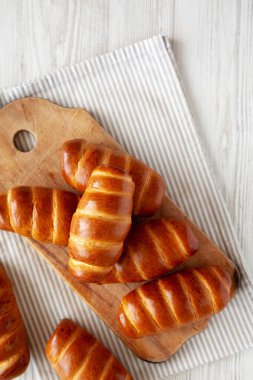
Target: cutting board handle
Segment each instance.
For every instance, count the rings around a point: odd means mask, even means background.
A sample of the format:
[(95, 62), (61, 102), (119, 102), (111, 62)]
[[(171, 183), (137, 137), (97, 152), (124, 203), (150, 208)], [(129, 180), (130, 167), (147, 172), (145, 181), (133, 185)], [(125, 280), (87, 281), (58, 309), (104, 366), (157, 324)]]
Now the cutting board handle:
[[(47, 100), (39, 98), (22, 98), (7, 105), (0, 110), (0, 143), (1, 165), (4, 169), (0, 175), (0, 192), (11, 187), (23, 185), (34, 186), (50, 186), (65, 189), (70, 189), (63, 180), (60, 175), (60, 169), (59, 150), (64, 141), (73, 138), (81, 138), (91, 140), (92, 135), (93, 141), (91, 142), (100, 143), (103, 141), (118, 148), (119, 146), (99, 125), (95, 119), (86, 111), (82, 109), (72, 109), (59, 106)], [(30, 131), (33, 135), (36, 142), (33, 150), (26, 152), (22, 152), (16, 148), (13, 140), (18, 131)], [(22, 145), (31, 146), (31, 142), (28, 141)]]

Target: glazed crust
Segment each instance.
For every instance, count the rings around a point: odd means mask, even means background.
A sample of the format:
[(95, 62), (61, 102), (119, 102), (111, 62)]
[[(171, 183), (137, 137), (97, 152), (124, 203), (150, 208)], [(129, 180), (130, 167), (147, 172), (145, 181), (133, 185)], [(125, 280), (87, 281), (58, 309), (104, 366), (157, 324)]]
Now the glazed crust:
[(83, 328), (69, 319), (63, 319), (58, 325), (52, 335), (49, 339), (46, 346), (46, 354), (50, 363), (57, 373), (61, 380), (83, 380), (87, 379), (92, 380), (96, 380), (100, 379), (107, 380), (134, 380), (126, 370), (108, 350)]
[(71, 220), (78, 204), (79, 196), (70, 192), (54, 189), (39, 187), (16, 187), (5, 193), (0, 193), (0, 229), (12, 231), (24, 236), (48, 243), (53, 243), (59, 245), (67, 246), (68, 242)]
[(127, 172), (132, 178), (135, 184), (134, 202), (133, 211), (135, 215), (140, 215), (144, 216), (153, 215), (160, 207), (164, 196), (165, 190), (164, 182), (161, 176), (142, 162), (127, 154), (119, 151), (108, 148), (102, 145), (89, 144), (87, 148), (84, 140), (71, 140), (64, 143), (62, 150), (62, 174), (66, 182), (71, 186), (81, 192), (85, 191), (89, 179), (93, 170), (100, 165), (107, 165), (119, 168)]
[(68, 245), (70, 258), (69, 263), (70, 272), (81, 281), (92, 282), (99, 282), (103, 280), (111, 270), (113, 265), (117, 262), (122, 252), (123, 243), (131, 227), (131, 218), (133, 203), (134, 184), (130, 176), (121, 170), (113, 167), (105, 166), (100, 166), (94, 170), (89, 179), (86, 190), (79, 203), (76, 211), (72, 218), (69, 243)]
[(199, 247), (199, 242), (186, 222), (162, 218), (160, 219), (139, 224), (133, 226), (124, 244), (123, 252), (119, 260), (114, 266), (112, 270), (102, 283), (111, 283), (120, 282), (122, 283), (137, 282), (153, 279), (166, 273), (174, 269), (185, 261), (197, 251)]
[(3, 267), (0, 264), (0, 380), (12, 379), (22, 374), (26, 369), (29, 363), (30, 357), (30, 353), (26, 335), (25, 327), (13, 292), (12, 285)]
[(206, 319), (217, 313), (223, 309), (231, 299), (234, 288), (230, 275), (221, 268), (216, 266), (211, 266), (203, 268), (185, 270), (151, 282), (143, 285), (135, 289), (123, 297), (118, 314), (118, 321), (122, 329), (127, 336), (134, 338), (138, 338), (144, 336), (157, 334), (163, 331), (181, 327), (200, 320)]

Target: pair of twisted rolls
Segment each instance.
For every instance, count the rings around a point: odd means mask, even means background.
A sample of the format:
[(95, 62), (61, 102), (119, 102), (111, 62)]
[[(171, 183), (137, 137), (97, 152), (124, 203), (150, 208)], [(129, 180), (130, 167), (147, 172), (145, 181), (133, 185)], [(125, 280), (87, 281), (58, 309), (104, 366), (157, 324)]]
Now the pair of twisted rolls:
[(127, 336), (134, 338), (138, 338), (143, 336), (152, 335), (168, 330), (181, 327), (200, 320), (208, 318), (222, 310), (230, 300), (234, 291), (234, 284), (229, 274), (221, 268), (216, 266), (211, 266), (203, 268), (185, 270), (151, 282), (143, 285), (135, 289), (123, 297), (118, 313), (118, 321), (121, 328)]
[(133, 380), (132, 376), (127, 371), (118, 361), (106, 348), (84, 329), (69, 319), (63, 319), (58, 325), (52, 335), (49, 339), (46, 346), (46, 354), (52, 366), (56, 371), (61, 380), (82, 380), (86, 379), (93, 380)]
[(71, 186), (81, 192), (85, 191), (89, 179), (94, 169), (98, 166), (112, 166), (123, 170), (131, 176), (135, 185), (135, 189), (133, 203), (133, 214), (145, 216), (152, 215), (160, 208), (165, 192), (165, 185), (161, 176), (142, 162), (131, 156), (123, 152), (111, 149), (101, 145), (91, 144), (86, 146), (85, 140), (79, 140), (72, 140), (65, 142), (62, 148), (62, 174), (66, 182)]
[(26, 369), (29, 363), (30, 357), (30, 352), (27, 340), (25, 327), (14, 295), (11, 282), (1, 264), (0, 266), (0, 379), (5, 380), (12, 379), (22, 374)]
[(134, 226), (125, 242), (124, 241), (129, 231), (131, 224), (132, 198), (134, 189), (134, 185), (129, 175), (116, 168), (106, 167), (99, 167), (93, 170), (85, 191), (78, 205), (77, 210), (72, 219), (69, 243), (69, 269), (72, 274), (81, 281), (110, 283), (111, 282), (136, 282), (151, 279), (164, 274), (178, 266), (198, 250), (198, 242), (190, 228), (186, 223), (179, 221), (172, 221), (164, 218)]
[(70, 192), (54, 189), (39, 187), (18, 187), (12, 189), (5, 193), (0, 193), (0, 229), (12, 231), (39, 241), (66, 246), (68, 242), (71, 220), (78, 204), (79, 196)]

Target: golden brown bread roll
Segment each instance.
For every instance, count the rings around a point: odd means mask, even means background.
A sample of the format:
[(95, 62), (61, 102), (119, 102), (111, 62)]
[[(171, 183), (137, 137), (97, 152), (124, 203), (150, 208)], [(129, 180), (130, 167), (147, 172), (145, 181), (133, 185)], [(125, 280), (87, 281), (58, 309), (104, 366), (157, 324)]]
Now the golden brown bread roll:
[(118, 361), (106, 348), (84, 329), (69, 319), (64, 319), (59, 323), (54, 332), (48, 341), (46, 347), (46, 354), (50, 363), (57, 373), (61, 380), (127, 380), (133, 380), (132, 376), (127, 371)]
[(118, 314), (118, 320), (122, 329), (127, 336), (134, 338), (138, 338), (143, 336), (152, 335), (174, 328), (179, 328), (185, 325), (204, 319), (208, 318), (222, 310), (227, 304), (230, 301), (234, 288), (230, 275), (218, 266), (210, 266), (204, 268), (190, 269), (159, 279), (143, 285), (135, 289), (123, 297)]
[(119, 260), (114, 266), (112, 270), (102, 283), (108, 283), (119, 282), (123, 283), (150, 280), (165, 274), (184, 262), (197, 251), (199, 244), (197, 239), (188, 225), (184, 222), (177, 220), (173, 220), (163, 218), (132, 226), (131, 230), (124, 244), (123, 252)]
[(68, 242), (71, 220), (78, 204), (79, 196), (70, 192), (54, 189), (39, 187), (17, 187), (10, 190), (6, 193), (0, 193), (0, 229), (12, 231), (30, 238), (41, 241), (60, 245), (67, 246)]
[(134, 214), (145, 216), (152, 215), (160, 208), (165, 192), (165, 185), (161, 176), (142, 162), (127, 154), (119, 151), (108, 148), (102, 145), (89, 144), (87, 148), (84, 140), (71, 140), (64, 143), (62, 150), (62, 174), (66, 182), (80, 192), (84, 192), (91, 174), (95, 167), (101, 165), (107, 165), (117, 167), (125, 171), (130, 174), (135, 184), (134, 203)]
[(26, 335), (26, 331), (13, 291), (11, 282), (6, 273), (2, 265), (0, 265), (0, 380), (12, 379), (22, 374), (26, 369), (29, 363), (30, 357), (30, 353)]
[(91, 282), (100, 282), (109, 272), (122, 253), (123, 243), (131, 227), (131, 218), (133, 203), (134, 184), (130, 176), (121, 170), (116, 168), (105, 166), (98, 166), (92, 173), (88, 182), (86, 190), (79, 203), (76, 211), (72, 218), (68, 248), (70, 257), (69, 264), (70, 272), (77, 278), (82, 281)]

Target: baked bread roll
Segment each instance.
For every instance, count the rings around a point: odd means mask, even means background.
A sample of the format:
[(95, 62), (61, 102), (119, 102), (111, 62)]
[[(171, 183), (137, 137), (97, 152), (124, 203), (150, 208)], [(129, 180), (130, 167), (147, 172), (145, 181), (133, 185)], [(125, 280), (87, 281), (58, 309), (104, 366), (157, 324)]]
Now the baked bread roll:
[(26, 369), (29, 363), (30, 355), (29, 347), (27, 341), (26, 332), (24, 324), (16, 301), (11, 282), (6, 273), (2, 265), (0, 265), (0, 379), (3, 380), (12, 379), (22, 374)]
[(199, 247), (199, 243), (188, 224), (178, 220), (173, 220), (162, 218), (160, 219), (139, 224), (132, 226), (131, 230), (124, 244), (123, 252), (119, 260), (114, 266), (112, 270), (102, 283), (110, 283), (119, 282), (124, 283), (150, 280), (165, 274), (184, 262), (192, 255), (196, 252)]
[(101, 165), (107, 165), (119, 168), (130, 174), (135, 184), (134, 202), (133, 211), (134, 215), (140, 215), (145, 216), (152, 215), (160, 208), (165, 192), (165, 185), (161, 176), (142, 162), (127, 154), (120, 151), (114, 150), (101, 145), (90, 144), (86, 147), (85, 140), (71, 140), (64, 143), (62, 150), (62, 174), (66, 182), (71, 186), (81, 192), (84, 192), (91, 174), (95, 167)]
[(54, 189), (39, 187), (17, 187), (10, 190), (6, 193), (0, 193), (0, 229), (12, 231), (30, 238), (48, 243), (53, 243), (59, 245), (67, 246), (69, 236), (71, 219), (76, 209), (79, 199), (78, 195), (70, 192)]
[(72, 274), (81, 281), (92, 282), (99, 282), (103, 280), (118, 260), (122, 252), (123, 243), (131, 227), (131, 218), (133, 203), (134, 184), (130, 176), (121, 170), (113, 167), (99, 166), (92, 173), (88, 182), (86, 190), (79, 203), (76, 211), (72, 218), (68, 248), (70, 257), (69, 264), (69, 269)]
[(130, 337), (135, 338), (152, 335), (174, 328), (178, 328), (191, 323), (208, 318), (222, 310), (230, 300), (233, 292), (234, 287), (231, 278), (229, 274), (219, 267), (215, 266), (211, 266), (203, 268), (190, 269), (153, 281), (135, 289), (123, 297), (118, 314), (118, 319), (120, 326), (125, 334)]
[(61, 380), (100, 380), (133, 380), (132, 376), (127, 371), (118, 361), (106, 348), (84, 329), (69, 319), (63, 319), (58, 325), (46, 345), (46, 354), (49, 361)]

